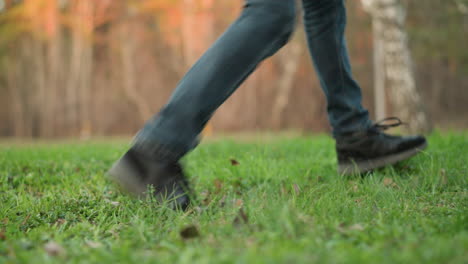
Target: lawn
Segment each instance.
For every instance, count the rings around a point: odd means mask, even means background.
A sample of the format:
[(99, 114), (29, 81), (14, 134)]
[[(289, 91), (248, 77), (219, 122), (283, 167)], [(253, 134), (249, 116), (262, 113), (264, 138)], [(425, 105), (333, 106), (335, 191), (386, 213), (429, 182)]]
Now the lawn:
[(362, 176), (344, 177), (337, 174), (333, 140), (326, 136), (274, 137), (258, 142), (223, 139), (207, 141), (186, 157), (184, 163), (191, 182), (197, 194), (195, 205), (186, 212), (177, 212), (157, 205), (152, 201), (140, 201), (123, 194), (105, 178), (106, 169), (127, 149), (128, 141), (63, 142), (23, 144), (4, 142), (0, 144), (0, 263), (294, 263), (468, 263), (468, 133), (455, 132), (451, 133), (436, 133), (429, 138), (429, 147), (425, 152), (406, 162)]

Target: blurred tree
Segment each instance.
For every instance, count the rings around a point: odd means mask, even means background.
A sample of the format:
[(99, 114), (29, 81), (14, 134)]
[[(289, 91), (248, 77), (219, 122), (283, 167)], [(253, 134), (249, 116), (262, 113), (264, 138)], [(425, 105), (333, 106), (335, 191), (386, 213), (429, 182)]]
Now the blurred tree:
[(299, 60), (305, 49), (304, 45), (293, 39), (290, 44), (279, 52), (278, 57), (282, 66), (282, 70), (280, 75), (278, 78), (278, 83), (276, 91), (276, 95), (274, 99), (272, 111), (271, 115), (272, 125), (275, 129), (280, 129), (284, 126), (285, 118), (285, 111), (289, 103), (290, 103), (291, 91), (293, 87), (296, 74), (298, 70), (300, 61)]
[[(188, 68), (234, 20), (241, 10), (243, 1), (184, 0), (0, 0), (0, 116), (0, 136), (44, 137), (131, 134), (136, 132), (147, 118), (163, 106), (172, 91)], [(293, 129), (326, 132), (327, 126), (325, 101), (306, 51), (303, 30), (297, 30), (290, 44), (270, 59), (266, 60), (214, 116), (212, 122), (214, 131)], [(468, 51), (465, 47), (468, 42), (468, 21), (467, 0), (427, 0), (423, 1), (401, 0), (408, 11), (407, 29), (415, 65), (415, 74), (420, 94), (438, 126), (455, 125), (459, 127), (468, 127), (467, 119)], [(347, 32), (355, 77), (362, 84), (364, 104), (372, 110), (371, 59), (368, 52), (372, 41), (370, 18), (362, 9), (359, 1), (347, 1), (349, 24)], [(388, 86), (389, 108), (397, 114), (400, 109), (394, 98), (403, 98), (406, 104), (410, 96)], [(401, 47), (400, 42), (384, 39), (395, 34), (391, 24), (386, 36), (379, 38), (392, 44), (381, 52), (385, 60), (390, 48)], [(395, 65), (404, 59), (399, 52), (391, 61), (397, 70), (405, 69)], [(375, 72), (386, 75), (391, 68), (377, 62), (375, 66), (386, 66)]]
[[(373, 20), (375, 51), (376, 80), (377, 96), (376, 105), (384, 105), (385, 101), (383, 89), (384, 82), (383, 78), (385, 78), (389, 87), (390, 97), (393, 109), (396, 115), (405, 120), (408, 124), (408, 129), (413, 132), (427, 132), (431, 130), (431, 125), (423, 105), (422, 99), (416, 87), (411, 55), (407, 41), (407, 34), (405, 30), (405, 24), (406, 12), (401, 0), (362, 0), (363, 5), (371, 15)], [(384, 111), (381, 107), (378, 114), (381, 115)], [(380, 74), (383, 70), (386, 74)]]

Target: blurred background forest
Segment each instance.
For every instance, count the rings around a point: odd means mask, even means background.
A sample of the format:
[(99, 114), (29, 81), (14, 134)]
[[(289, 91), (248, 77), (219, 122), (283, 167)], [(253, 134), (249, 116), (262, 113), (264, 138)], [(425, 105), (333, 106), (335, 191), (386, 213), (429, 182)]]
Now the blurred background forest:
[[(180, 79), (190, 66), (241, 12), (243, 1), (187, 0), (141, 0), (125, 1), (103, 0), (0, 0), (0, 136), (30, 137), (39, 138), (132, 135), (155, 113), (161, 108)], [(289, 129), (316, 132), (329, 131), (326, 115), (326, 104), (309, 56), (302, 26), (300, 22), (291, 42), (273, 57), (263, 62), (261, 66), (219, 110), (209, 124), (214, 131), (264, 131)], [(406, 28), (414, 64), (415, 82), (434, 127), (468, 129), (468, 5), (465, 0), (404, 0), (407, 11)], [(374, 85), (373, 42), (371, 18), (358, 0), (347, 0), (348, 14), (347, 39), (355, 77), (362, 86), (365, 106), (374, 112)], [(387, 116), (392, 114), (392, 103), (386, 105)]]

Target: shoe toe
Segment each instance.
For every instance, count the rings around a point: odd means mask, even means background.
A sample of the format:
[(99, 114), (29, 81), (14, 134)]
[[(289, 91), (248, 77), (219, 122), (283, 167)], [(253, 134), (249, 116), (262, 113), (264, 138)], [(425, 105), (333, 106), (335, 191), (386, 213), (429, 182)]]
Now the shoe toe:
[[(155, 161), (130, 149), (122, 158), (118, 160), (108, 172), (109, 177), (120, 185), (122, 189), (134, 195), (139, 198), (144, 198), (152, 194), (159, 202), (163, 203), (167, 202), (169, 207), (176, 209), (186, 210), (190, 203), (190, 199), (187, 194), (189, 189), (184, 173), (179, 163), (171, 164)], [(152, 190), (148, 192), (150, 187)]]
[(417, 147), (423, 148), (426, 146), (427, 142), (424, 136), (411, 136), (403, 139), (401, 143), (399, 145), (399, 151), (402, 151), (414, 148), (419, 148)]
[(179, 209), (185, 211), (188, 207), (190, 203), (190, 199), (189, 198), (186, 194), (182, 194), (182, 195), (176, 198), (175, 205), (174, 207), (177, 209)]

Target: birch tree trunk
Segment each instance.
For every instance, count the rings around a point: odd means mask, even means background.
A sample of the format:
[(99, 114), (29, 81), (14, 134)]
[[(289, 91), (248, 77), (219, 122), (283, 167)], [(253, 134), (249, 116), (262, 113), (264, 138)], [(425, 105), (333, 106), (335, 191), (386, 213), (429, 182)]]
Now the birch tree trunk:
[(65, 126), (67, 129), (66, 133), (72, 135), (76, 135), (78, 121), (79, 119), (79, 86), (81, 74), (82, 66), (83, 40), (82, 42), (81, 34), (75, 30), (71, 34), (70, 55), (68, 72), (67, 81), (65, 88), (65, 103), (66, 107), (65, 116)]
[(61, 41), (63, 37), (60, 27), (59, 18), (60, 16), (57, 1), (49, 1), (47, 10), (45, 16), (45, 21), (47, 32), (47, 40), (43, 43), (44, 49), (44, 54), (40, 57), (42, 58), (40, 67), (42, 68), (44, 84), (42, 88), (43, 92), (40, 93), (37, 111), (41, 113), (41, 116), (39, 126), (40, 130), (38, 136), (41, 137), (50, 137), (57, 136), (56, 127), (57, 129), (56, 118), (59, 99), (58, 94), (60, 85), (59, 81), (59, 77), (62, 73), (61, 70), (63, 66), (61, 58)]
[(384, 29), (383, 24), (381, 20), (376, 20), (372, 22), (373, 32), (373, 51), (374, 73), (374, 86), (375, 118), (380, 121), (386, 117), (386, 103), (385, 80), (385, 69), (383, 49), (384, 44), (383, 39), (379, 37), (380, 33)]
[[(395, 114), (408, 124), (407, 129), (411, 132), (429, 132), (431, 129), (431, 125), (424, 109), (422, 99), (416, 88), (411, 55), (408, 45), (407, 34), (405, 30), (405, 24), (406, 14), (405, 9), (400, 0), (362, 0), (365, 9), (371, 14), (374, 26), (374, 40), (377, 45), (377, 52), (381, 49), (381, 56), (377, 55), (375, 64), (381, 67), (374, 70), (384, 70), (384, 77), (387, 84), (393, 111)], [(376, 79), (377, 83), (383, 81)]]
[(126, 19), (121, 26), (119, 34), (119, 41), (122, 71), (123, 85), (123, 90), (126, 97), (136, 108), (142, 122), (146, 122), (153, 114), (150, 107), (147, 102), (145, 96), (140, 93), (137, 88), (137, 75), (135, 62), (136, 46), (137, 44), (135, 38), (132, 34), (133, 19), (132, 15), (128, 12)]
[(302, 46), (296, 42), (291, 42), (289, 46), (287, 47), (278, 55), (283, 66), (282, 72), (278, 80), (277, 93), (274, 101), (271, 118), (272, 122), (274, 128), (279, 129), (283, 127), (284, 121), (284, 113), (290, 101), (291, 90), (292, 90), (294, 83), (294, 78), (297, 72), (299, 66), (299, 62), (300, 56), (302, 52)]
[(79, 107), (80, 115), (80, 136), (82, 139), (86, 139), (90, 137), (92, 132), (90, 108), (91, 108), (91, 93), (90, 89), (92, 81), (93, 63), (93, 31), (94, 27), (93, 20), (94, 2), (91, 0), (85, 1), (81, 0), (80, 2), (81, 6), (78, 14), (80, 21), (79, 21), (82, 33), (83, 44), (82, 57), (82, 68), (79, 86), (79, 97), (80, 103)]

